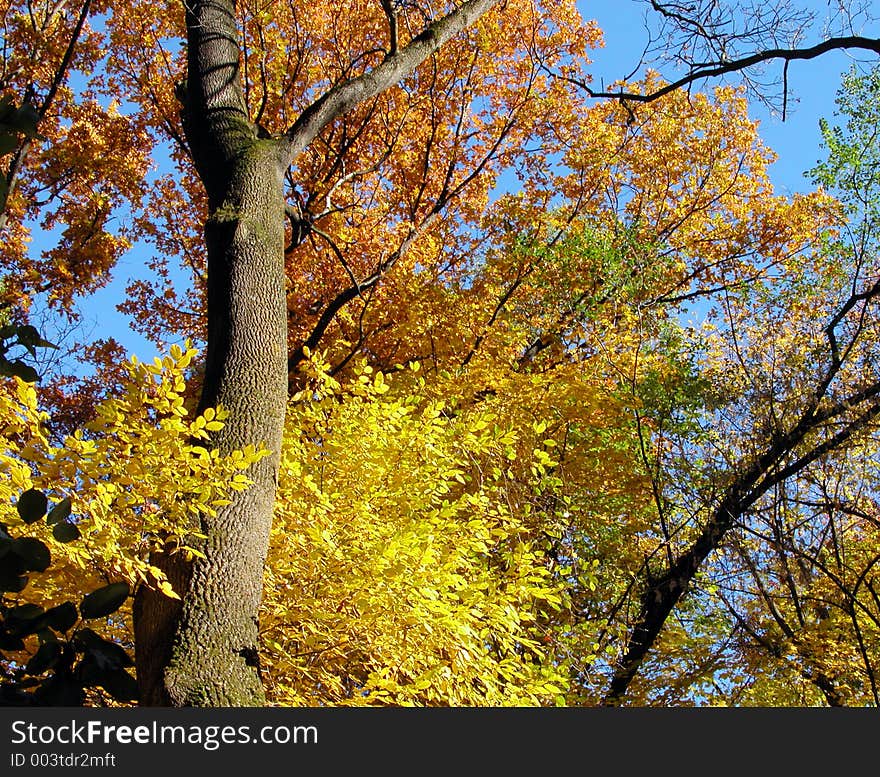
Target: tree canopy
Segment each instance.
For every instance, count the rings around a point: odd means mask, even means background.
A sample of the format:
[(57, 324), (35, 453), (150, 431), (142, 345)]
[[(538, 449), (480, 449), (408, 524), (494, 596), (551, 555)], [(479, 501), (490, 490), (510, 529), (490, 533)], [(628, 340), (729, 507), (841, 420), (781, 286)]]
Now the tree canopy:
[[(264, 3), (222, 0), (167, 4), (4, 0), (0, 65), (0, 376), (0, 680), (9, 703), (239, 705), (549, 706), (566, 705), (866, 706), (880, 704), (880, 521), (876, 477), (880, 408), (878, 301), (880, 69), (852, 68), (827, 119), (810, 194), (775, 193), (767, 172), (775, 157), (749, 112), (749, 83), (678, 87), (795, 50), (780, 40), (753, 56), (739, 47), (758, 39), (736, 33), (744, 17), (711, 14), (702, 28), (681, 4), (649, 4), (685, 39), (689, 68), (680, 82), (650, 69), (606, 89), (590, 81), (590, 52), (602, 44), (602, 32), (575, 1)], [(146, 258), (118, 306), (161, 355), (149, 362), (127, 354), (110, 332), (85, 333), (80, 310), (130, 255)], [(64, 342), (42, 332), (50, 315), (70, 329)], [(698, 65), (699, 41), (717, 55)]]

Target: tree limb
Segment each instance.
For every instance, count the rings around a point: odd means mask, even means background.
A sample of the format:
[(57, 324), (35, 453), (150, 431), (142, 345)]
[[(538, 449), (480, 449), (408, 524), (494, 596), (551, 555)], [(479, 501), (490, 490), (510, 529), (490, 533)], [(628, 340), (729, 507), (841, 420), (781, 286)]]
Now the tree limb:
[(434, 22), (395, 54), (389, 56), (380, 64), (368, 72), (334, 86), (305, 110), (283, 136), (281, 146), (283, 158), (290, 164), (322, 130), (325, 126), (357, 105), (394, 85), (410, 73), (451, 38), (465, 29), (502, 0), (467, 0), (451, 12)]
[(564, 79), (585, 90), (593, 98), (611, 98), (627, 101), (649, 103), (700, 80), (742, 71), (761, 63), (781, 59), (787, 64), (792, 61), (813, 59), (831, 51), (852, 49), (870, 51), (880, 54), (880, 39), (857, 36), (831, 37), (811, 47), (799, 48), (772, 48), (759, 51), (746, 56), (728, 61), (721, 61), (695, 66), (684, 76), (656, 90), (646, 93), (629, 92), (622, 89), (618, 91), (608, 91), (594, 90), (585, 82), (570, 78)]

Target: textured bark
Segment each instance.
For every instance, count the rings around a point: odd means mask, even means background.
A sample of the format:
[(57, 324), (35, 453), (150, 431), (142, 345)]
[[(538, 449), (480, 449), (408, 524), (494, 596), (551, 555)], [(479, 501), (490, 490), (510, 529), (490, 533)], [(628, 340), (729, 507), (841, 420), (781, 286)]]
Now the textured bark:
[(196, 168), (205, 186), (210, 212), (205, 232), (208, 261), (208, 349), (200, 409), (220, 405), (230, 412), (223, 430), (215, 434), (210, 443), (222, 453), (250, 445), (267, 447), (272, 453), (248, 470), (254, 484), (245, 491), (230, 494), (231, 503), (199, 526), (206, 538), (199, 546), (204, 555), (187, 569), (167, 558), (181, 587), (182, 604), (176, 607), (145, 590), (137, 600), (136, 650), (143, 703), (182, 706), (248, 706), (265, 702), (258, 669), (258, 614), (274, 499), (286, 401), (286, 311), (284, 261), (283, 165), (276, 142), (259, 140), (246, 114), (238, 70), (239, 48), (232, 3), (225, 0), (209, 0), (187, 6), (189, 73), (184, 110), (185, 127)]
[(272, 144), (256, 141), (235, 161), (228, 185), (229, 197), (215, 209), (207, 225), (209, 340), (201, 407), (222, 406), (231, 413), (222, 431), (216, 434), (211, 443), (223, 453), (254, 444), (264, 444), (272, 454), (254, 465), (248, 473), (254, 484), (245, 491), (230, 494), (231, 504), (203, 523), (205, 558), (195, 562), (165, 680), (171, 702), (180, 705), (239, 706), (264, 702), (258, 670), (257, 612), (260, 604), (264, 565), (270, 532), (287, 393), (283, 199), (281, 170)]
[(284, 261), (284, 173), (291, 162), (330, 121), (394, 84), (500, 0), (468, 0), (388, 58), (373, 71), (339, 85), (314, 103), (282, 138), (260, 140), (248, 118), (239, 74), (239, 43), (232, 0), (192, 0), (187, 5), (188, 79), (184, 96), (184, 126), (195, 166), (207, 193), (210, 215), (204, 231), (208, 257), (208, 349), (200, 409), (221, 405), (230, 413), (223, 430), (215, 434), (210, 444), (224, 453), (250, 445), (267, 447), (271, 453), (248, 470), (253, 483), (246, 491), (230, 494), (231, 503), (201, 525), (203, 557), (188, 566), (172, 555), (159, 560), (183, 597), (179, 605), (143, 588), (135, 602), (136, 659), (142, 703), (181, 706), (251, 706), (265, 703), (259, 668), (258, 617), (273, 509), (287, 395), (287, 331)]
[[(143, 585), (138, 588), (135, 596), (133, 610), (134, 635), (136, 648), (135, 661), (136, 674), (139, 686), (141, 706), (167, 706), (171, 703), (164, 684), (164, 670), (170, 661), (176, 628), (181, 612), (180, 602)], [(175, 591), (187, 591), (193, 567), (179, 554), (156, 553), (151, 556), (150, 562), (164, 572)]]
[[(249, 445), (265, 445), (272, 453), (248, 470), (253, 483), (246, 491), (230, 493), (231, 504), (221, 509), (216, 517), (204, 519), (200, 528), (207, 538), (199, 546), (205, 557), (196, 561), (188, 572), (175, 567), (176, 580), (185, 584), (182, 607), (176, 608), (145, 591), (139, 604), (138, 650), (139, 664), (147, 674), (139, 675), (145, 703), (193, 706), (246, 706), (264, 702), (259, 676), (257, 620), (274, 499), (287, 393), (286, 342), (286, 309), (283, 256), (284, 226), (281, 168), (273, 144), (254, 139), (228, 164), (227, 195), (213, 210), (205, 229), (208, 252), (208, 347), (201, 407), (223, 406), (230, 414), (223, 430), (213, 435), (212, 446), (225, 453)], [(222, 181), (216, 163), (211, 177)]]

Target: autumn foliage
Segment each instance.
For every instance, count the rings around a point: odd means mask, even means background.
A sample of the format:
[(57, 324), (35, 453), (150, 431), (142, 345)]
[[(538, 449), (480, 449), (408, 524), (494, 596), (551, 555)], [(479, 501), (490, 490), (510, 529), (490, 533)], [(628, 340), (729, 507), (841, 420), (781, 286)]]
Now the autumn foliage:
[[(602, 33), (569, 1), (506, 0), (389, 89), (330, 123), (293, 163), (285, 180), (289, 395), (260, 621), (260, 658), (267, 698), (278, 705), (877, 705), (880, 616), (877, 454), (876, 185), (867, 158), (880, 152), (845, 96), (839, 106), (846, 128), (826, 127), (827, 161), (815, 171), (816, 192), (788, 197), (774, 193), (767, 174), (773, 159), (740, 91), (727, 86), (638, 105), (591, 100), (578, 88)], [(117, 580), (179, 598), (156, 556), (199, 557), (203, 521), (249, 487), (251, 467), (269, 453), (259, 445), (220, 453), (210, 442), (230, 417), (225, 407), (199, 408), (206, 334), (205, 198), (181, 120), (186, 63), (183, 5), (3, 1), (0, 94), (33, 107), (40, 136), (14, 131), (0, 161), (8, 186), (0, 251), (0, 310), (8, 327), (63, 321), (74, 333), (55, 362), (40, 363), (40, 383), (9, 376), (0, 385), (0, 524), (46, 544), (53, 562), (19, 592), (7, 587), (4, 600), (46, 607)], [(246, 108), (261, 137), (278, 137), (322, 92), (375, 67), (452, 3), (401, 3), (394, 41), (380, 2), (256, 4), (236, 3)], [(93, 338), (79, 325), (90, 294), (124, 275), (130, 260), (141, 264), (117, 306), (156, 347), (155, 361), (130, 357), (102, 330)], [(70, 503), (60, 541), (51, 523), (24, 521), (16, 505), (27, 490)], [(129, 602), (94, 633), (133, 651)], [(2, 671), (38, 652), (42, 636), (36, 632), (0, 655)], [(846, 88), (879, 112), (877, 78), (852, 78)], [(662, 82), (649, 72), (628, 87), (647, 92)], [(88, 703), (114, 696), (96, 684)]]

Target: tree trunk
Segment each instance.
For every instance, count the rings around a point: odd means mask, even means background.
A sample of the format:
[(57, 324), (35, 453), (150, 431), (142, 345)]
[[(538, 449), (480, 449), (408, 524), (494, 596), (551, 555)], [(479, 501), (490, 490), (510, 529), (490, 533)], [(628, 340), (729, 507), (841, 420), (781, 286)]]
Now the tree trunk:
[(239, 706), (264, 703), (258, 664), (257, 619), (270, 532), (287, 395), (287, 355), (282, 174), (270, 143), (256, 141), (238, 160), (230, 180), (229, 199), (215, 209), (207, 225), (209, 342), (201, 409), (219, 405), (231, 412), (224, 428), (211, 442), (222, 454), (261, 442), (272, 452), (247, 472), (253, 483), (247, 490), (230, 494), (231, 504), (220, 510), (216, 518), (203, 520), (205, 557), (195, 562), (165, 680), (173, 705)]
[(500, 0), (467, 0), (369, 72), (333, 87), (319, 99), (278, 139), (259, 139), (248, 117), (239, 70), (239, 44), (233, 0), (191, 0), (186, 4), (188, 67), (183, 116), (186, 135), (194, 163), (207, 194), (210, 215), (204, 231), (208, 257), (208, 349), (200, 409), (220, 405), (230, 412), (223, 430), (214, 435), (210, 444), (224, 454), (249, 445), (267, 447), (270, 453), (247, 471), (253, 483), (247, 490), (230, 494), (231, 503), (201, 525), (203, 557), (188, 566), (172, 553), (157, 560), (183, 598), (180, 604), (142, 587), (135, 600), (136, 661), (142, 704), (185, 706), (253, 706), (265, 703), (258, 660), (258, 616), (276, 487), (287, 394), (287, 331), (284, 259), (284, 173), (293, 160), (329, 122), (398, 82), (454, 35), (492, 8)]
[(258, 665), (258, 613), (272, 516), (287, 393), (283, 169), (278, 141), (259, 140), (248, 118), (239, 78), (239, 45), (233, 5), (229, 0), (199, 0), (187, 5), (188, 79), (184, 100), (184, 125), (195, 165), (204, 184), (210, 213), (204, 232), (207, 251), (208, 343), (200, 410), (220, 405), (230, 413), (223, 429), (212, 436), (211, 445), (222, 454), (250, 445), (267, 447), (271, 453), (248, 470), (252, 485), (246, 490), (229, 494), (230, 504), (220, 509), (216, 517), (203, 519), (200, 530), (207, 537), (198, 545), (205, 556), (186, 566), (173, 554), (162, 561), (181, 588), (182, 604), (172, 605), (155, 592), (143, 591), (136, 602), (136, 652), (142, 703), (181, 706), (251, 706), (265, 703)]
[[(211, 445), (223, 453), (263, 443), (272, 453), (252, 466), (247, 474), (254, 483), (246, 491), (230, 493), (231, 502), (214, 517), (203, 519), (201, 530), (207, 537), (199, 546), (206, 558), (195, 561), (189, 574), (176, 571), (177, 581), (187, 581), (182, 607), (172, 608), (157, 595), (145, 592), (140, 610), (140, 649), (150, 653), (138, 665), (144, 703), (180, 706), (243, 706), (263, 704), (264, 697), (259, 675), (257, 618), (272, 516), (287, 393), (287, 355), (282, 174), (272, 142), (253, 140), (232, 164), (225, 188), (228, 194), (213, 211), (205, 230), (208, 253), (208, 351), (200, 410), (220, 405), (230, 412), (224, 428), (213, 436)], [(162, 625), (176, 621), (172, 630)]]

